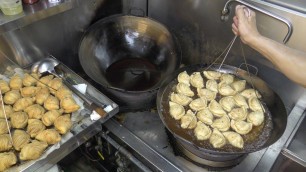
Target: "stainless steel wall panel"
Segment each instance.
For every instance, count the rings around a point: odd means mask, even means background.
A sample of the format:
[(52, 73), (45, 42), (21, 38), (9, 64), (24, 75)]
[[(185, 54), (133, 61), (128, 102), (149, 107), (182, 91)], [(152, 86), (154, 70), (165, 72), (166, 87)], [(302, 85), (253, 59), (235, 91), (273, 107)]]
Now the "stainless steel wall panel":
[(4, 33), (0, 36), (0, 50), (15, 62), (22, 66), (26, 66), (31, 63), (45, 57), (47, 54), (51, 54), (75, 70), (82, 70), (78, 60), (78, 48), (80, 40), (87, 27), (96, 21), (104, 17), (121, 12), (122, 10), (121, 0), (90, 0), (88, 1), (79, 1), (77, 6), (70, 10), (35, 22), (20, 28), (16, 30), (12, 30)]
[[(235, 7), (237, 3), (230, 4), (230, 13), (229, 20), (225, 22), (220, 19), (222, 9), (227, 1), (225, 0), (172, 0), (153, 0), (149, 2), (149, 17), (159, 21), (166, 25), (171, 30), (173, 30), (174, 35), (178, 38), (182, 48), (183, 60), (184, 64), (210, 63), (223, 51), (234, 36), (231, 30), (231, 25)], [(305, 89), (289, 80), (280, 72), (267, 60), (258, 53), (244, 44), (243, 49), (247, 62), (258, 67), (259, 71), (258, 75), (266, 81), (282, 98), (287, 108), (289, 113), (296, 102), (305, 91)], [(268, 3), (256, 0), (248, 1), (248, 2), (276, 14), (282, 16), (292, 22), (293, 26), (293, 33), (287, 44), (289, 46), (298, 49), (306, 51), (306, 39), (303, 39), (303, 35), (306, 33), (303, 29), (306, 23), (306, 19), (305, 15)], [(258, 30), (264, 35), (281, 43), (287, 33), (287, 26), (281, 22), (263, 14), (257, 12), (257, 16)], [(236, 66), (243, 62), (243, 56), (241, 48), (240, 41), (236, 41), (232, 49), (228, 58), (225, 63)]]

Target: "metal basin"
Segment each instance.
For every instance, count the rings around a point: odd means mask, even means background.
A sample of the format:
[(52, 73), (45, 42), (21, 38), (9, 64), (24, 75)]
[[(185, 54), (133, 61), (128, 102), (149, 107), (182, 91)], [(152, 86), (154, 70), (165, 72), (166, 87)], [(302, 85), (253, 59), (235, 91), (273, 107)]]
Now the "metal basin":
[(163, 79), (177, 69), (180, 64), (181, 58), (178, 54), (178, 47), (170, 33), (165, 26), (155, 21), (148, 18), (131, 16), (113, 16), (100, 20), (89, 28), (84, 35), (79, 48), (79, 59), (82, 66), (87, 75), (102, 86), (112, 99), (118, 103), (122, 107), (127, 107), (127, 109), (137, 110), (147, 108), (154, 106), (157, 92)]

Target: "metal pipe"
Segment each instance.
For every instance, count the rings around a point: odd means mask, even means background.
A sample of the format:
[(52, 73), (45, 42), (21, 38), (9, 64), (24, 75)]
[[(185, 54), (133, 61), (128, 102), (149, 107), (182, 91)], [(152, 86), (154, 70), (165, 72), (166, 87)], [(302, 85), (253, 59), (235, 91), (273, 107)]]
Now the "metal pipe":
[(241, 0), (231, 0), (227, 1), (221, 13), (221, 20), (227, 20), (228, 18), (229, 12), (230, 14), (229, 5), (233, 2), (235, 2), (240, 3), (252, 9), (267, 15), (278, 20), (282, 22), (287, 25), (288, 31), (283, 41), (284, 44), (288, 42), (289, 39), (292, 34), (293, 30), (293, 26), (292, 26), (291, 22), (286, 19), (282, 17), (265, 10), (255, 6), (251, 4)]
[(147, 167), (141, 162), (133, 155), (123, 147), (114, 140), (107, 135), (106, 133), (102, 132), (100, 134), (101, 138), (102, 137), (118, 150), (118, 151), (124, 155), (132, 162), (143, 171), (146, 172), (152, 172), (152, 170), (151, 170)]

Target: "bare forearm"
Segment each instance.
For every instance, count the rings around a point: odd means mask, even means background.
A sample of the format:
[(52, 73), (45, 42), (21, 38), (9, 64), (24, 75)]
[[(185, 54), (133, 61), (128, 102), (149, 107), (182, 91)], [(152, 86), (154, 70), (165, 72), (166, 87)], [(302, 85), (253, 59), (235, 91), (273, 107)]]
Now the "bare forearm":
[(306, 88), (306, 76), (305, 72), (306, 66), (306, 54), (303, 52), (295, 50), (286, 46), (282, 44), (265, 37), (261, 36), (260, 36), (248, 41), (247, 44), (259, 52), (265, 57), (269, 60), (290, 79)]

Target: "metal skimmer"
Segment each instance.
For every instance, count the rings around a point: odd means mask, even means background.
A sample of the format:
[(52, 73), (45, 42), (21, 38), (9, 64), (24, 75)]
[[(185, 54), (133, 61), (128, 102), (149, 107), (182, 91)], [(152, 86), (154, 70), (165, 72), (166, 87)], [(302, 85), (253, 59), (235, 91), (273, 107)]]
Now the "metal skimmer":
[[(212, 65), (216, 64), (216, 62), (226, 51), (226, 53), (218, 69), (220, 70), (230, 51), (237, 37), (237, 35), (235, 35), (235, 36), (230, 42), (221, 54), (213, 62), (204, 70), (208, 70)], [(253, 83), (253, 79), (250, 74), (250, 71), (248, 66), (252, 66), (248, 64), (246, 59), (243, 47), (241, 40), (240, 39), (240, 44), (243, 58), (245, 66), (246, 66), (246, 70), (250, 78), (250, 82), (251, 86), (254, 90), (256, 90)], [(245, 7), (244, 6), (244, 11), (247, 18), (251, 17), (251, 10), (249, 8)], [(257, 69), (254, 65), (253, 67), (257, 70), (257, 71), (255, 75), (257, 75), (258, 70)], [(255, 94), (258, 99), (259, 99), (259, 96), (256, 94)], [(243, 62), (239, 67), (240, 70), (241, 65), (242, 67)], [(264, 110), (263, 106), (262, 109)]]
[[(218, 69), (220, 70), (229, 53), (237, 37), (237, 35), (235, 35), (235, 36), (231, 41), (220, 55), (221, 56), (217, 57), (215, 61), (204, 70), (206, 70), (210, 68), (213, 64), (215, 64), (216, 61), (226, 52), (226, 53)], [(250, 9), (245, 7), (244, 10), (247, 17), (250, 17), (251, 15), (251, 11)], [(242, 49), (243, 57), (244, 57), (244, 61), (246, 65), (246, 68), (247, 66), (246, 58), (245, 58), (243, 49)], [(248, 68), (247, 68), (248, 72), (249, 72)], [(242, 48), (242, 46), (240, 47)]]

